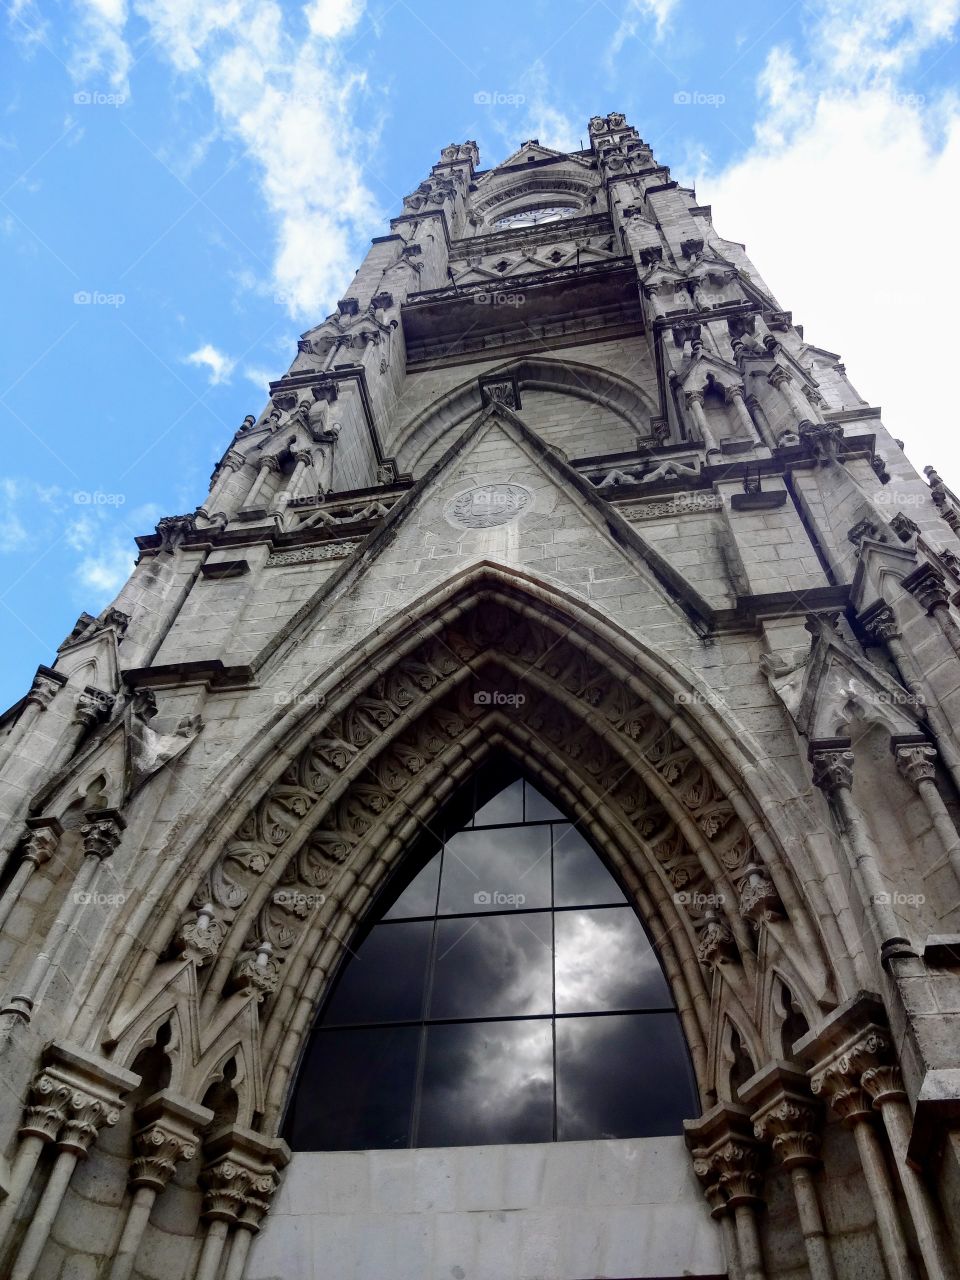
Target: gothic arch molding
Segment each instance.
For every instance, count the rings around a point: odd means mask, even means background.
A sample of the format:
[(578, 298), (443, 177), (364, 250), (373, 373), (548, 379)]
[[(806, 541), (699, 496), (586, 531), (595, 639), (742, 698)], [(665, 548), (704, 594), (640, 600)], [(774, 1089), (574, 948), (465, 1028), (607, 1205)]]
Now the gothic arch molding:
[[(490, 371), (493, 375), (516, 376), (521, 393), (525, 390), (551, 391), (597, 404), (613, 413), (636, 435), (648, 436), (650, 431), (650, 417), (657, 412), (655, 404), (642, 388), (628, 379), (597, 366), (573, 361), (558, 361), (538, 356), (526, 356), (504, 363)], [(401, 471), (415, 471), (427, 450), (446, 433), (461, 425), (481, 411), (483, 405), (478, 384), (475, 378), (442, 395), (400, 430), (396, 447), (397, 462)]]

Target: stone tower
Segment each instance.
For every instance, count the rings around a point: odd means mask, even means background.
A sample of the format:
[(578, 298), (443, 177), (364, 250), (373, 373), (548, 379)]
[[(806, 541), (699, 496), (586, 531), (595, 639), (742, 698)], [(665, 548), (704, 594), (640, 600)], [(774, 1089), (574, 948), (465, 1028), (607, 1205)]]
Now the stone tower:
[(834, 354), (810, 343), (747, 258), (618, 113), (590, 120), (590, 148), (563, 155), (532, 142), (485, 172), (472, 142), (449, 146), (370, 251), (336, 312), (305, 334), (263, 412), (242, 422), (196, 512), (162, 518), (114, 605), (79, 622), (1, 725), (4, 873), (0, 903), (0, 1273), (18, 1280), (188, 1280), (667, 1277), (956, 1280), (960, 1223), (960, 626), (960, 502), (932, 469), (919, 476)]

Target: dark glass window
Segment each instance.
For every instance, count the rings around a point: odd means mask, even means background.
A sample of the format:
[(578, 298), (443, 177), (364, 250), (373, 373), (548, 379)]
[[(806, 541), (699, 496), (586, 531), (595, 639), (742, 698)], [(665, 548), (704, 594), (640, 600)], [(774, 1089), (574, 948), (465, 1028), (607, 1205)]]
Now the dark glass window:
[(287, 1137), (295, 1149), (324, 1150), (488, 1144), (662, 1135), (680, 1132), (682, 1120), (699, 1113), (689, 1057), (668, 984), (645, 930), (613, 875), (575, 825), (528, 781), (502, 765), (481, 770), (447, 808), (444, 819), (410, 857), (373, 912), (374, 921), (348, 953), (308, 1046), (287, 1119)]

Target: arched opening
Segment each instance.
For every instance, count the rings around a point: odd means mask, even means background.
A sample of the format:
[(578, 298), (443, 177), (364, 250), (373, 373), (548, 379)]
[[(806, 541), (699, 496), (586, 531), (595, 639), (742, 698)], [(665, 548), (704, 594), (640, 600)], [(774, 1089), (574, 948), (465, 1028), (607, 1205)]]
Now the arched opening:
[(343, 1150), (628, 1138), (674, 1134), (699, 1111), (693, 1072), (674, 1001), (655, 950), (620, 883), (574, 823), (505, 757), (496, 757), (476, 771), (419, 838), (372, 906), (356, 939), (352, 940), (311, 1036), (287, 1112), (286, 1136), (296, 1150)]

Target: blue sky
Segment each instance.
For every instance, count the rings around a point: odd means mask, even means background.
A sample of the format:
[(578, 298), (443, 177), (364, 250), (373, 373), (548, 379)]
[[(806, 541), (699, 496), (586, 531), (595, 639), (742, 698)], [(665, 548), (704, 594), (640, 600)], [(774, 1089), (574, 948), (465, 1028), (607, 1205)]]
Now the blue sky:
[(950, 305), (960, 285), (950, 257), (960, 185), (959, 0), (745, 0), (733, 6), (698, 0), (490, 0), (480, 8), (430, 0), (316, 0), (304, 5), (261, 0), (100, 0), (56, 5), (17, 0), (7, 14), (0, 99), (0, 256), (11, 302), (0, 358), (0, 611), (5, 638), (0, 707), (21, 696), (39, 662), (48, 662), (82, 610), (96, 613), (112, 599), (133, 563), (133, 535), (151, 531), (160, 515), (191, 511), (205, 496), (209, 473), (245, 414), (262, 408), (267, 380), (286, 370), (299, 333), (328, 314), (376, 234), (451, 141), (476, 138), (486, 168), (530, 137), (557, 148), (579, 147), (589, 115), (621, 109), (677, 177), (695, 182), (721, 233), (745, 243), (758, 268), (813, 342), (843, 353), (854, 381), (920, 465), (931, 462), (960, 484), (955, 408), (941, 408), (945, 383), (917, 356), (921, 339), (951, 331)]

